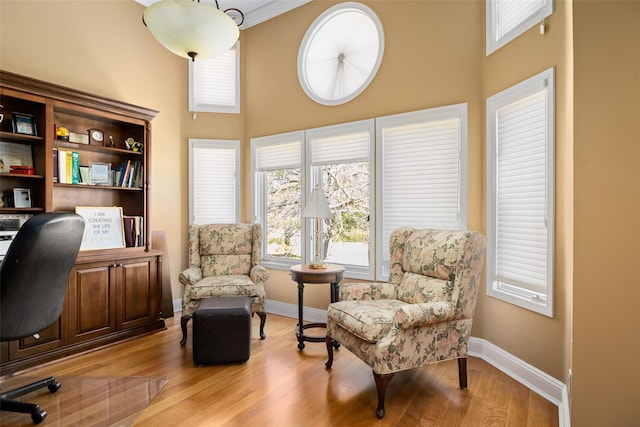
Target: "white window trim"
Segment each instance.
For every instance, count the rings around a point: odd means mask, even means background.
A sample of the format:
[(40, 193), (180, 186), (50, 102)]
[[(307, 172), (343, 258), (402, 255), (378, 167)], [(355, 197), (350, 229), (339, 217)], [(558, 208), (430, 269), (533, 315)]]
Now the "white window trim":
[[(554, 68), (552, 67), (514, 86), (494, 95), (487, 99), (487, 234), (486, 291), (488, 295), (550, 317), (554, 316), (554, 270), (555, 204), (555, 105)], [(541, 87), (546, 89), (546, 201), (547, 247), (546, 260), (547, 269), (546, 274), (546, 293), (541, 293), (520, 287), (499, 282), (496, 278), (496, 187), (497, 183), (496, 166), (496, 114), (498, 109), (518, 101), (540, 91)]]
[[(193, 61), (188, 61), (188, 87), (189, 111), (194, 112), (226, 113), (231, 114), (240, 114), (240, 43), (238, 40), (230, 50), (235, 50), (235, 97), (236, 101), (235, 105), (221, 104), (195, 104), (194, 87), (194, 68), (197, 64)], [(211, 59), (215, 60), (216, 58)]]
[(522, 34), (543, 21), (554, 12), (554, 0), (527, 0), (530, 2), (535, 2), (540, 3), (540, 7), (502, 36), (498, 36), (498, 3), (502, 0), (486, 0), (486, 55), (489, 55), (518, 37)]
[[(299, 141), (301, 148), (301, 157), (300, 162), (303, 175), (305, 170), (302, 166), (302, 158), (304, 158), (304, 131), (294, 131), (288, 133), (259, 137), (251, 138), (251, 159), (252, 181), (251, 189), (252, 199), (252, 212), (253, 222), (263, 224), (263, 229), (266, 222), (267, 207), (265, 205), (265, 198), (263, 192), (264, 184), (261, 176), (258, 172), (256, 150), (261, 146), (273, 144), (277, 144), (294, 140)], [(294, 265), (301, 264), (301, 260), (276, 258), (266, 256), (267, 252), (267, 239), (263, 237), (262, 250), (263, 255), (261, 264), (268, 268), (287, 270)], [(306, 258), (305, 249), (306, 245), (302, 245), (301, 253), (302, 261)], [(302, 225), (302, 238), (304, 235), (304, 222)]]
[(193, 208), (195, 177), (195, 169), (194, 148), (209, 149), (233, 149), (235, 152), (235, 214), (235, 218), (234, 222), (240, 222), (240, 190), (241, 186), (240, 175), (240, 140), (224, 140), (202, 139), (189, 139), (188, 146), (189, 144), (189, 224), (193, 224), (195, 219), (194, 206)]
[[(312, 189), (322, 180), (320, 174), (314, 174), (311, 156), (311, 145), (314, 139), (365, 131), (369, 133), (369, 171), (370, 175), (369, 194), (369, 266), (342, 264), (346, 269), (348, 277), (364, 280), (374, 280), (375, 274), (374, 268), (375, 252), (375, 192), (375, 152), (374, 148), (375, 134), (375, 119), (368, 119), (363, 121), (352, 122), (312, 129), (305, 132), (305, 142), (303, 178), (303, 200), (307, 201), (311, 194)], [(313, 245), (315, 234), (312, 219), (307, 219), (303, 224), (303, 236), (308, 236), (305, 242), (305, 247), (303, 259), (309, 262), (309, 257), (313, 252)]]
[[(458, 199), (457, 228), (463, 230), (467, 228), (467, 182), (468, 177), (467, 154), (467, 103), (452, 105), (382, 117), (376, 119), (376, 150), (378, 157), (376, 173), (376, 211), (378, 215), (379, 224), (376, 224), (376, 279), (385, 282), (388, 278), (388, 273), (384, 260), (387, 251), (383, 250), (385, 246), (384, 225), (384, 172), (384, 135), (385, 128), (443, 120), (455, 119), (459, 120), (459, 135), (458, 148), (459, 174)], [(438, 227), (438, 225), (425, 223), (421, 224), (415, 223), (414, 227)]]

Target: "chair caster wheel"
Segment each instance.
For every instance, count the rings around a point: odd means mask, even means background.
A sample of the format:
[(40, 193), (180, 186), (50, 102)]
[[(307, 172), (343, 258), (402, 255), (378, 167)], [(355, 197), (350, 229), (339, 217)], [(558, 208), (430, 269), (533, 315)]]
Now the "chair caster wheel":
[(38, 406), (31, 415), (32, 421), (34, 424), (38, 424), (42, 422), (46, 417), (48, 412), (41, 410)]
[(61, 383), (60, 382), (56, 382), (49, 385), (48, 384), (48, 389), (50, 393), (54, 393), (58, 391), (60, 389), (61, 385)]

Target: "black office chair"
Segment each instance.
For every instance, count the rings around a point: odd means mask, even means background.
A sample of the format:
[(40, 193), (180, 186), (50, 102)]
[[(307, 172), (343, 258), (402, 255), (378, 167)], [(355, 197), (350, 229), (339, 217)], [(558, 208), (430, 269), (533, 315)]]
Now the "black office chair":
[[(21, 227), (10, 246), (0, 266), (0, 341), (12, 341), (35, 335), (57, 321), (61, 314), (64, 303), (69, 274), (78, 254), (84, 232), (84, 219), (79, 215), (72, 213), (55, 212), (39, 214), (31, 218)], [(13, 399), (46, 386), (52, 394), (62, 386), (52, 377), (43, 380), (12, 390), (0, 394), (0, 410), (31, 414), (34, 425), (40, 423), (48, 414), (37, 404), (18, 401)]]

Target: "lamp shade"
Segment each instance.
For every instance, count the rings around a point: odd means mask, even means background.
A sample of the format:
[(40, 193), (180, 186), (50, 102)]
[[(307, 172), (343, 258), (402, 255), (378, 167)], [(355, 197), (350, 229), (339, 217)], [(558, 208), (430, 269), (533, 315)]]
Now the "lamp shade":
[(305, 208), (303, 215), (303, 217), (308, 218), (331, 218), (331, 212), (329, 208), (328, 203), (324, 195), (324, 193), (320, 193), (319, 188), (314, 188), (312, 191), (311, 197)]
[(215, 57), (227, 51), (238, 39), (240, 30), (232, 18), (215, 7), (190, 0), (162, 0), (149, 6), (144, 12), (143, 21), (155, 38), (166, 48), (175, 54), (185, 58), (200, 59), (206, 59)]

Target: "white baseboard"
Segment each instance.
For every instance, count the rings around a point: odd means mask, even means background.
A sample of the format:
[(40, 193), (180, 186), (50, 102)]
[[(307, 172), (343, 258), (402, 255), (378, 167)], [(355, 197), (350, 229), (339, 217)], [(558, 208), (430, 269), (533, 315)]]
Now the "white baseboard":
[(183, 311), (182, 310), (182, 299), (180, 298), (176, 299), (173, 299), (172, 304), (173, 302), (173, 309), (174, 313)]
[[(570, 416), (567, 386), (560, 381), (484, 339), (471, 337), (469, 343), (469, 354), (482, 359), (512, 378), (557, 406), (559, 413), (559, 427), (570, 427)], [(298, 305), (266, 299), (265, 312), (295, 319), (298, 318)], [(326, 310), (304, 307), (303, 317), (305, 321), (314, 322), (326, 322)], [(173, 299), (174, 311), (181, 311), (181, 299)]]
[[(265, 312), (297, 319), (298, 317), (298, 308), (296, 304), (291, 304), (267, 299), (265, 303)], [(326, 310), (322, 310), (314, 308), (306, 307), (305, 306), (303, 314), (305, 321), (314, 322), (326, 322)], [(173, 299), (173, 306), (174, 312), (182, 312), (182, 298)]]
[[(296, 319), (298, 318), (298, 308), (297, 304), (291, 304), (270, 300), (266, 300), (266, 305), (265, 309), (267, 313), (271, 313)], [(325, 323), (327, 318), (327, 312), (324, 310), (308, 307), (304, 307), (303, 316), (303, 320), (310, 322), (318, 322)]]
[(469, 355), (481, 358), (501, 371), (557, 406), (559, 411), (559, 427), (570, 427), (569, 407), (567, 386), (562, 382), (495, 345), (483, 339), (471, 337), (469, 341)]

